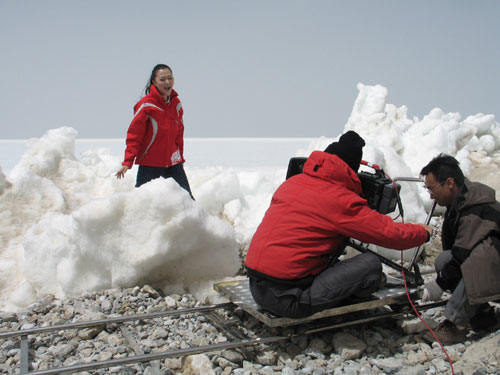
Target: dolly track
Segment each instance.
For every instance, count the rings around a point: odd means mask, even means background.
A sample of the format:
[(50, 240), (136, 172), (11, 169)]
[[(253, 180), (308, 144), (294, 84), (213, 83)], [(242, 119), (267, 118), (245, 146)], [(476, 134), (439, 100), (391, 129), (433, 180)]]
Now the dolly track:
[[(28, 336), (71, 329), (87, 328), (111, 324), (118, 324), (126, 322), (192, 314), (207, 313), (207, 317), (218, 310), (233, 309), (237, 306), (230, 302), (199, 307), (119, 317), (89, 321), (71, 323), (59, 325), (4, 332), (0, 332), (0, 340), (16, 337), (21, 338), (21, 353), (20, 374), (42, 375), (68, 373), (140, 363), (195, 354), (214, 352), (229, 349), (242, 348), (285, 341), (301, 336), (305, 336), (339, 328), (352, 326), (412, 313), (408, 310), (393, 311), (376, 314), (364, 318), (356, 319), (328, 325), (319, 326), (307, 330), (299, 334), (292, 334), (285, 336), (277, 336), (250, 338), (245, 338), (225, 343), (220, 343), (162, 352), (131, 356), (103, 361), (98, 361), (29, 372)], [(417, 306), (420, 311), (444, 305), (446, 301)], [(242, 337), (240, 335), (229, 332), (224, 332), (234, 337)], [(223, 329), (224, 323), (213, 323)], [(136, 343), (128, 341), (132, 347)]]

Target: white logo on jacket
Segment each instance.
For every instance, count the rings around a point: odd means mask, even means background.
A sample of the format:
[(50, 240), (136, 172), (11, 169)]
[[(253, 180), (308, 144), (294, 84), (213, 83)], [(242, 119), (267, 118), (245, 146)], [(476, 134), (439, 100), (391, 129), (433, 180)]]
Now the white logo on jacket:
[(180, 150), (179, 149), (173, 153), (171, 157), (171, 160), (172, 164), (176, 164), (180, 162), (181, 160)]

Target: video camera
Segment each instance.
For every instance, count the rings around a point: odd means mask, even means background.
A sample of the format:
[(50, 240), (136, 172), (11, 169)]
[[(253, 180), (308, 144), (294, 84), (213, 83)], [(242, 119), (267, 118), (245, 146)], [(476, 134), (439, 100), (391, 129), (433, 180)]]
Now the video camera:
[[(394, 212), (397, 205), (399, 197), (400, 185), (392, 182), (378, 166), (372, 165), (362, 161), (362, 164), (372, 167), (375, 171), (375, 173), (369, 173), (365, 171), (359, 172), (358, 175), (362, 185), (362, 197), (366, 199), (369, 207), (383, 214)], [(307, 159), (306, 157), (292, 157), (289, 162), (286, 178), (287, 179), (297, 174), (302, 173), (304, 165)]]

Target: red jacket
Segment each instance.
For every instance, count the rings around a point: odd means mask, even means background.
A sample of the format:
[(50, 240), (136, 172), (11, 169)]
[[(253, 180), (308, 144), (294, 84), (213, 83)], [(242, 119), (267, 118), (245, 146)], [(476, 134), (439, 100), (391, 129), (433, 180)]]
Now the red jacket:
[(141, 99), (134, 107), (134, 117), (129, 127), (127, 134), (125, 156), (123, 165), (131, 168), (134, 163), (145, 166), (164, 167), (169, 167), (185, 161), (183, 157), (183, 135), (184, 131), (183, 118), (183, 109), (177, 93), (173, 89), (171, 95), (170, 101), (168, 105), (153, 84), (150, 89), (150, 93)]
[(245, 266), (262, 274), (281, 279), (296, 279), (318, 274), (328, 266), (329, 256), (333, 255), (347, 237), (389, 248), (405, 249), (417, 246), (425, 242), (428, 236), (427, 231), (420, 225), (396, 223), (388, 216), (379, 213), (369, 208), (366, 200), (360, 197), (361, 183), (356, 173), (342, 160), (335, 155), (315, 150), (310, 156), (304, 165), (304, 173), (296, 175), (285, 181), (274, 194), (270, 206), (265, 215), (252, 240), (246, 257)]

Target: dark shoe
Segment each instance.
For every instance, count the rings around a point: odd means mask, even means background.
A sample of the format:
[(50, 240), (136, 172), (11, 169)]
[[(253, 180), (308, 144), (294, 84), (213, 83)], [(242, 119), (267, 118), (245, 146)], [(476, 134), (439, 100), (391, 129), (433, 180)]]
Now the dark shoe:
[[(434, 332), (440, 342), (444, 344), (449, 345), (459, 343), (465, 341), (466, 337), (466, 331), (458, 329), (454, 323), (446, 319), (434, 330)], [(435, 339), (431, 332), (427, 332), (424, 336), (425, 339), (429, 341), (435, 341)]]
[(473, 318), (470, 319), (470, 324), (473, 330), (477, 332), (487, 330), (493, 328), (497, 325), (498, 321), (496, 316), (494, 307), (487, 303), (480, 306), (480, 308), (476, 313)]

